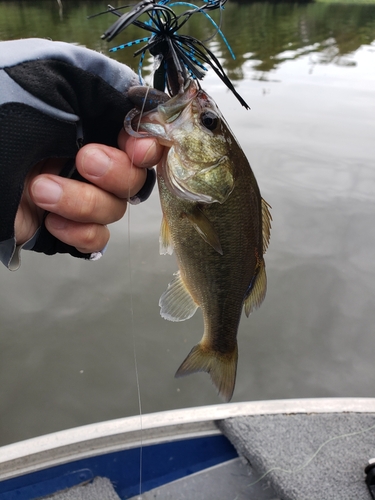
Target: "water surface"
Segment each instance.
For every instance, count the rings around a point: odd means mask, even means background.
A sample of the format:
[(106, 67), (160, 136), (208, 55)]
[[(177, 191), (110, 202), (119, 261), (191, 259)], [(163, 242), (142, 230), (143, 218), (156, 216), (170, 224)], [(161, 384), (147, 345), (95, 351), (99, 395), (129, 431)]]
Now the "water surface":
[[(282, 398), (340, 396), (374, 396), (375, 305), (375, 167), (374, 113), (375, 107), (375, 5), (342, 3), (229, 3), (224, 11), (223, 30), (238, 58), (232, 61), (223, 42), (216, 37), (210, 44), (252, 110), (246, 112), (213, 74), (207, 76), (203, 86), (217, 102), (248, 156), (264, 197), (272, 206), (273, 224), (270, 247), (267, 254), (268, 292), (263, 306), (248, 319), (242, 318), (239, 334), (239, 366), (234, 401)], [(139, 413), (134, 355), (136, 355), (143, 413), (219, 402), (206, 373), (175, 380), (174, 372), (201, 335), (203, 327), (201, 314), (184, 323), (169, 323), (159, 317), (158, 299), (177, 268), (173, 257), (158, 254), (158, 235), (161, 216), (156, 190), (150, 201), (132, 209), (113, 229), (106, 257), (94, 264), (63, 256), (47, 257), (25, 251), (21, 269), (14, 274), (0, 267), (0, 444), (96, 421)], [(112, 20), (108, 15), (87, 21), (86, 16), (105, 9), (105, 2), (63, 2), (63, 13), (54, 1), (0, 2), (0, 39), (41, 36), (80, 44), (106, 52), (109, 46), (99, 38)], [(190, 25), (192, 35), (207, 39), (213, 30), (203, 17)], [(132, 49), (115, 53), (114, 57), (137, 68)], [(132, 29), (118, 43), (144, 36)]]

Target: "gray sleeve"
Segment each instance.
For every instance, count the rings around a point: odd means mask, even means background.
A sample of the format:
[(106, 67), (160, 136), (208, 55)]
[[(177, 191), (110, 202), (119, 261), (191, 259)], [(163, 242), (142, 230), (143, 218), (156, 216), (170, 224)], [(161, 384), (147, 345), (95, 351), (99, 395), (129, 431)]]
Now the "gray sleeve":
[(0, 242), (0, 260), (8, 269), (12, 271), (16, 271), (20, 267), (21, 263), (21, 259), (20, 254), (22, 249), (28, 250), (32, 249), (39, 234), (40, 228), (39, 228), (32, 237), (22, 245), (17, 245), (14, 237), (4, 241)]
[(10, 269), (19, 268), (19, 253), (21, 248), (30, 249), (51, 255), (55, 253), (69, 253), (74, 256), (92, 260), (100, 257), (80, 254), (74, 248), (54, 243), (52, 236), (49, 241), (43, 240), (45, 233), (38, 231), (30, 241), (20, 247), (15, 244), (14, 223), (26, 177), (31, 168), (42, 159), (59, 157), (74, 159), (80, 145), (95, 142), (116, 146), (118, 133), (122, 126), (124, 115), (133, 107), (126, 95), (127, 88), (139, 83), (138, 77), (130, 68), (95, 51), (71, 44), (35, 38), (0, 42), (0, 175), (2, 179), (0, 195), (0, 261)]

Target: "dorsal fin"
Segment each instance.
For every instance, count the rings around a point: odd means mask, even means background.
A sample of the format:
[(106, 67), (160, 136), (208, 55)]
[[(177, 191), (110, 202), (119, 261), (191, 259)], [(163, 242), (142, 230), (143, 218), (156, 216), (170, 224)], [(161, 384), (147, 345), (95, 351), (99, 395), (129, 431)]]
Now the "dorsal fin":
[(262, 258), (257, 267), (251, 284), (250, 285), (249, 290), (246, 297), (245, 296), (244, 307), (246, 316), (248, 317), (252, 311), (260, 306), (264, 299), (266, 294), (267, 284), (267, 280), (265, 268), (265, 264), (263, 258)]
[(261, 201), (262, 213), (262, 223), (263, 245), (263, 254), (265, 253), (268, 247), (270, 238), (270, 234), (272, 217), (270, 211), (271, 207), (262, 197)]

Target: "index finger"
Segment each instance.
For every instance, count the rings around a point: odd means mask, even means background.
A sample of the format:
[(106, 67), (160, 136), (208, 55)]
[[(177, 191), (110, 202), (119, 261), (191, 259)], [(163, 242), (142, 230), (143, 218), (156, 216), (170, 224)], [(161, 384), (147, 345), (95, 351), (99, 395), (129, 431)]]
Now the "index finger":
[(132, 162), (139, 167), (149, 168), (157, 164), (161, 159), (164, 151), (164, 147), (160, 145), (156, 139), (152, 138), (137, 138), (129, 136), (123, 129), (118, 136), (118, 143), (120, 148), (127, 153)]
[(152, 166), (161, 159), (163, 152), (163, 147), (159, 145), (155, 139), (151, 138), (146, 138), (138, 139), (130, 138), (124, 131), (119, 134), (119, 149), (99, 144), (89, 144), (83, 147), (78, 153), (76, 157), (76, 167), (80, 174), (91, 183), (115, 195), (120, 198), (130, 198), (137, 194), (143, 187), (147, 177), (145, 168)]
[(88, 144), (79, 151), (76, 157), (76, 167), (80, 174), (91, 183), (104, 190), (122, 199), (128, 198), (133, 196), (141, 189), (145, 182), (146, 178), (146, 170), (138, 167), (133, 164), (126, 153), (119, 149), (99, 144)]

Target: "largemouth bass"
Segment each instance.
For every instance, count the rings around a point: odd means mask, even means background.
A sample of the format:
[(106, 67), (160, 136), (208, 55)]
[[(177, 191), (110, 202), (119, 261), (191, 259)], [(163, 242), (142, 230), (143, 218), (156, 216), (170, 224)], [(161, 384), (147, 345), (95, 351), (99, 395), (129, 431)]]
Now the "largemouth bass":
[[(182, 93), (168, 100), (162, 95), (157, 108), (137, 117), (136, 112), (128, 116), (126, 129), (135, 136), (154, 136), (167, 147), (163, 158), (157, 167), (157, 174), (163, 218), (160, 237), (161, 253), (172, 253), (173, 249), (177, 257), (179, 270), (160, 299), (161, 317), (173, 321), (181, 321), (190, 318), (199, 306), (203, 310), (204, 332), (201, 341), (194, 347), (176, 372), (177, 377), (200, 371), (208, 372), (222, 399), (229, 402), (234, 390), (238, 357), (237, 332), (243, 307), (247, 316), (262, 303), (266, 293), (266, 274), (263, 256), (269, 243), (271, 220), (269, 206), (262, 198), (254, 175), (246, 157), (214, 101), (191, 81)], [(146, 96), (147, 90), (141, 87), (140, 92)]]

